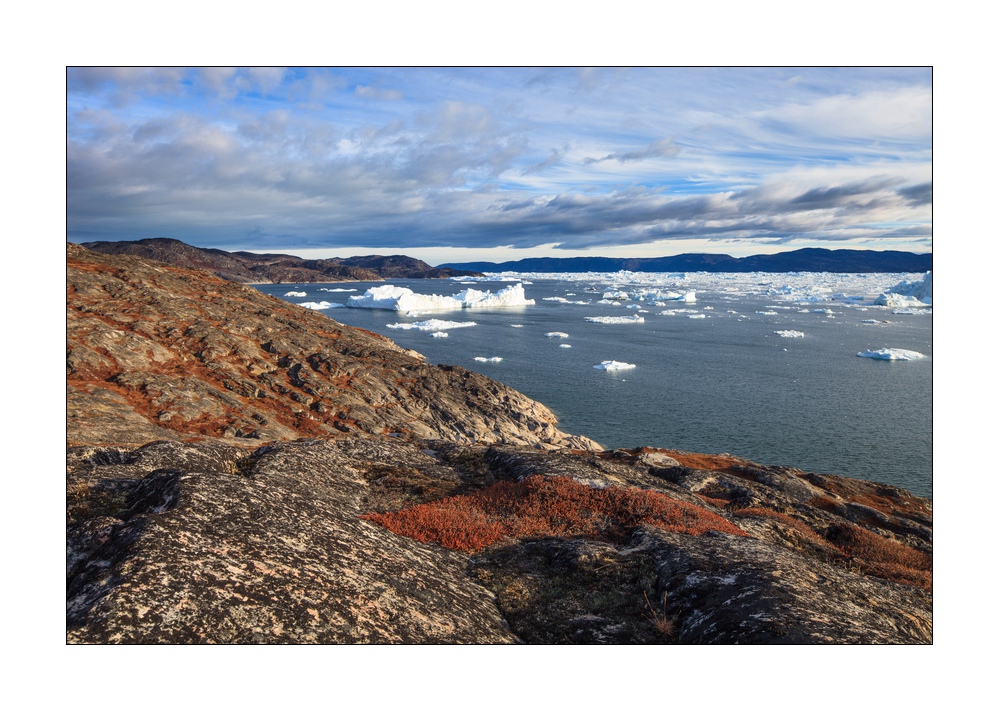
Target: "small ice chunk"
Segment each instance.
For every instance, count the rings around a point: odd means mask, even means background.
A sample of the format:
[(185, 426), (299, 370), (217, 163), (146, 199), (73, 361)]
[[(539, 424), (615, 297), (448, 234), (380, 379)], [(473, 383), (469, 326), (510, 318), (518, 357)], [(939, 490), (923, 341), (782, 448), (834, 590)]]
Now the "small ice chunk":
[(570, 334), (563, 332), (552, 331), (554, 332), (548, 332), (544, 335), (549, 338), (568, 338)]
[(297, 305), (314, 310), (324, 310), (334, 308), (341, 308), (345, 306), (343, 304), (327, 302), (327, 301), (320, 302), (304, 302)]
[(355, 292), (358, 290), (355, 288), (321, 288), (318, 290), (333, 293), (342, 293)]
[(446, 332), (440, 331), (436, 331), (432, 333), (431, 332), (431, 337), (438, 338), (446, 338), (450, 335)]
[(597, 365), (593, 366), (595, 369), (599, 369), (607, 371), (616, 371), (636, 368), (636, 365), (612, 360), (606, 360)]
[(516, 328), (522, 328), (524, 327), (523, 324), (511, 324), (511, 327)]
[(586, 321), (594, 323), (609, 324), (621, 324), (644, 323), (645, 318), (636, 314), (628, 317), (615, 317), (611, 316), (597, 317), (585, 317)]
[(401, 330), (438, 331), (443, 331), (447, 329), (451, 329), (477, 326), (477, 322), (468, 321), (462, 322), (439, 320), (441, 319), (429, 319), (431, 320), (409, 323), (401, 323), (387, 324), (387, 328)]
[(573, 347), (569, 344), (559, 344), (559, 347), (562, 348), (570, 348)]
[(608, 291), (603, 294), (603, 299), (608, 300), (629, 300), (629, 296), (626, 292), (622, 291)]
[(306, 297), (308, 292), (301, 291), (290, 291), (285, 293), (285, 297)]
[(488, 357), (490, 358), (482, 357), (475, 357), (474, 360), (480, 362), (500, 362), (504, 359), (501, 357)]
[(885, 360), (914, 360), (926, 358), (926, 356), (918, 352), (910, 350), (894, 348), (883, 348), (875, 351), (865, 351), (857, 353), (857, 356)]
[(806, 335), (803, 332), (794, 330), (779, 330), (777, 331), (773, 331), (773, 333), (780, 336), (784, 338), (802, 338)]
[(693, 314), (688, 316), (689, 319), (702, 319), (706, 318), (706, 314)]

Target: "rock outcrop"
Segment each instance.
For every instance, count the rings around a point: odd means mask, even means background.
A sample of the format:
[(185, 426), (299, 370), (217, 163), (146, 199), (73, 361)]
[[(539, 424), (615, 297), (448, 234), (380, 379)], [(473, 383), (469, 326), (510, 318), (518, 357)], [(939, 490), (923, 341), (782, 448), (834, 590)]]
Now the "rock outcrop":
[(738, 457), (653, 449), (603, 451), (592, 441), (562, 433), (551, 411), (493, 380), (455, 367), (432, 366), (386, 339), (204, 273), (126, 256), (103, 255), (70, 245), (67, 262), (68, 429), (67, 484), (67, 640), (74, 643), (926, 643), (932, 641), (932, 512), (930, 502), (892, 486), (753, 463)]
[(133, 257), (104, 255), (70, 244), (67, 265), (67, 331), (68, 439), (71, 444), (142, 444), (154, 439), (183, 439), (197, 436), (259, 440), (275, 440), (338, 434), (408, 438), (446, 438), (468, 442), (502, 442), (549, 446), (595, 447), (594, 442), (560, 432), (550, 409), (484, 376), (456, 366), (435, 367), (378, 334), (342, 325), (323, 315), (202, 272), (163, 265)]

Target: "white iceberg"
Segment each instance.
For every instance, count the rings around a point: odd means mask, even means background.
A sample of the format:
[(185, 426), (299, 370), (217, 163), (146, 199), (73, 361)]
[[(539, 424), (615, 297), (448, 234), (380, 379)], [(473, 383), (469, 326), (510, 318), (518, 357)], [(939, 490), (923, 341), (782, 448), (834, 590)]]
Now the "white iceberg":
[(702, 319), (706, 318), (706, 314), (693, 314), (688, 316), (689, 319)]
[(638, 367), (634, 364), (630, 364), (611, 360), (606, 360), (597, 365), (593, 366), (595, 369), (599, 369), (607, 371), (615, 371), (631, 369)]
[(885, 360), (916, 360), (925, 358), (926, 356), (918, 352), (910, 350), (893, 348), (883, 348), (875, 351), (865, 351), (857, 353), (857, 356)]
[(522, 328), (524, 327), (523, 324), (511, 324), (511, 327), (516, 328)]
[(626, 292), (622, 291), (608, 291), (603, 294), (603, 299), (608, 300), (629, 300), (629, 296)]
[(431, 337), (438, 338), (446, 338), (450, 335), (446, 332), (440, 331), (436, 331), (432, 333), (431, 332)]
[(484, 357), (475, 357), (474, 360), (481, 362), (500, 362), (504, 359), (501, 357), (492, 357), (488, 358)]
[(569, 344), (559, 344), (559, 347), (562, 348), (570, 348), (573, 347)]
[(644, 323), (645, 318), (636, 314), (631, 316), (625, 317), (603, 316), (605, 317), (586, 317), (585, 320), (592, 323), (611, 324), (621, 324)]
[(452, 329), (476, 326), (477, 322), (468, 321), (460, 322), (435, 319), (430, 320), (410, 323), (401, 323), (387, 324), (387, 328), (401, 330), (438, 331), (443, 331), (447, 329)]
[(773, 333), (781, 337), (786, 338), (802, 338), (806, 335), (803, 332), (794, 330), (779, 330), (777, 331), (773, 331)]
[(306, 297), (308, 292), (301, 291), (290, 291), (285, 293), (285, 297)]
[(355, 292), (358, 290), (355, 288), (321, 288), (318, 290), (333, 293), (340, 293)]
[(526, 298), (522, 283), (515, 283), (495, 293), (470, 288), (451, 296), (417, 294), (408, 288), (389, 285), (369, 288), (363, 295), (350, 296), (346, 305), (353, 308), (367, 308), (391, 310), (410, 313), (421, 313), (430, 311), (455, 310), (466, 308), (492, 308), (535, 305), (535, 300)]
[(554, 331), (552, 332), (548, 332), (544, 335), (549, 338), (568, 338), (570, 334), (563, 332)]
[(917, 282), (903, 281), (890, 288), (887, 292), (880, 294), (875, 301), (876, 305), (886, 306), (895, 309), (908, 309), (932, 306), (932, 272), (926, 272), (922, 280)]
[(304, 302), (297, 305), (314, 310), (324, 310), (334, 308), (341, 308), (345, 306), (343, 304), (327, 302), (327, 301), (320, 302)]

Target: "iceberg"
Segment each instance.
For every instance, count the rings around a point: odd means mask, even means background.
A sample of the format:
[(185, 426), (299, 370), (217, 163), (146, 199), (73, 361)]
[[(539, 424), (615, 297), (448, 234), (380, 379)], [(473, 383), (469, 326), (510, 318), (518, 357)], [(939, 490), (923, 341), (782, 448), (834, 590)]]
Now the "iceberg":
[(526, 298), (522, 283), (515, 283), (495, 293), (470, 288), (451, 296), (418, 294), (407, 288), (390, 285), (369, 288), (364, 294), (349, 297), (346, 306), (354, 308), (367, 308), (391, 310), (409, 313), (422, 313), (430, 311), (455, 310), (466, 308), (493, 308), (535, 305), (535, 300)]
[(443, 331), (447, 329), (451, 329), (477, 326), (477, 322), (468, 321), (460, 322), (435, 319), (430, 320), (410, 323), (401, 323), (387, 324), (387, 328), (401, 330), (438, 331)]
[(611, 360), (606, 360), (597, 365), (593, 366), (595, 369), (599, 369), (607, 371), (614, 371), (632, 369), (638, 367), (634, 364), (630, 364)]
[(290, 291), (285, 293), (285, 296), (290, 297), (306, 297), (308, 292), (296, 291)]
[(585, 317), (586, 321), (594, 323), (609, 324), (621, 324), (644, 323), (645, 318), (636, 314), (628, 317), (616, 317), (612, 316), (598, 317)]
[(880, 294), (875, 301), (876, 305), (886, 306), (895, 309), (908, 309), (932, 306), (932, 272), (926, 272), (922, 280), (917, 282), (913, 281), (903, 281), (890, 288), (887, 292)]
[(333, 293), (340, 293), (355, 292), (358, 290), (355, 288), (321, 288), (318, 290)]
[(563, 332), (554, 331), (552, 332), (548, 332), (544, 335), (549, 338), (568, 338), (570, 334)]
[(806, 335), (803, 332), (794, 330), (779, 330), (777, 331), (773, 331), (773, 333), (780, 336), (784, 338), (802, 338)]
[(570, 348), (573, 347), (569, 344), (559, 344), (559, 347), (562, 348)]
[(626, 292), (622, 291), (609, 291), (604, 293), (602, 298), (606, 300), (629, 300), (629, 296)]
[(436, 331), (432, 333), (431, 332), (431, 337), (440, 338), (446, 338), (450, 335), (446, 332), (440, 331)]
[(916, 360), (925, 358), (926, 356), (918, 352), (910, 350), (893, 348), (884, 348), (874, 351), (865, 351), (857, 353), (857, 357), (864, 357), (883, 360)]
[(488, 358), (484, 357), (474, 357), (474, 360), (480, 362), (500, 362), (504, 359), (501, 357), (492, 357)]

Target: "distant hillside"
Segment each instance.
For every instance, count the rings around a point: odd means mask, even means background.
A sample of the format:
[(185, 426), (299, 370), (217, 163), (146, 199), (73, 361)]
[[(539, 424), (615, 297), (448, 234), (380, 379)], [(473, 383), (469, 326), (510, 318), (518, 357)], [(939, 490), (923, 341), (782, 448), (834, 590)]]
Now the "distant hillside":
[(433, 267), (422, 261), (402, 255), (384, 256), (379, 255), (311, 260), (284, 254), (256, 254), (242, 251), (232, 252), (216, 249), (197, 248), (174, 239), (156, 238), (133, 241), (108, 242), (104, 241), (83, 243), (82, 247), (105, 254), (138, 256), (181, 267), (205, 270), (221, 278), (242, 283), (298, 283), (348, 281), (378, 281), (388, 278), (446, 278), (454, 276), (480, 276), (478, 272)]
[(932, 271), (932, 254), (919, 254), (899, 251), (833, 250), (818, 248), (807, 248), (771, 255), (757, 255), (740, 258), (716, 254), (683, 254), (669, 257), (635, 258), (580, 257), (572, 258), (533, 258), (497, 263), (484, 262), (452, 263), (440, 265), (447, 268), (467, 269), (484, 272), (518, 271), (523, 272), (614, 272), (623, 270), (651, 272), (680, 272), (695, 271), (718, 272), (822, 272), (845, 273), (921, 272)]

